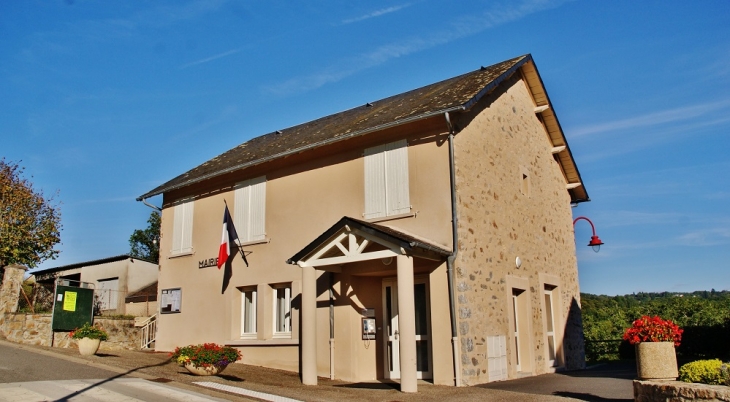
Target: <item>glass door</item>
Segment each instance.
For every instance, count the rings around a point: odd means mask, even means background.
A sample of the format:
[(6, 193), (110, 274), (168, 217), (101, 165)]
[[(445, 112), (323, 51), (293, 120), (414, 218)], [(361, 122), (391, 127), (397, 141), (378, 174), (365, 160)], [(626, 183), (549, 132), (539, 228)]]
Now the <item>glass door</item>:
[[(430, 307), (428, 303), (428, 288), (425, 278), (420, 279), (416, 278), (414, 285), (415, 319), (416, 335), (417, 379), (427, 379), (432, 377), (430, 330)], [(400, 379), (399, 329), (398, 322), (397, 283), (395, 279), (388, 279), (383, 282), (383, 299), (386, 338), (385, 347), (386, 376), (390, 379)]]

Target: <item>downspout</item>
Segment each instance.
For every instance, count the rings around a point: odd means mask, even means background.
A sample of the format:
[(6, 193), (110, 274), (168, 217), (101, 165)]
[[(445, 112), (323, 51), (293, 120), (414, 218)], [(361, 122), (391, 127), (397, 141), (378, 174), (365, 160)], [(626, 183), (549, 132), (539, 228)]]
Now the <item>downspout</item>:
[(454, 264), (458, 251), (458, 225), (455, 177), (454, 147), (453, 140), (455, 131), (450, 119), (449, 113), (445, 111), (444, 115), (449, 131), (448, 139), (449, 149), (450, 182), (452, 219), (452, 252), (447, 259), (447, 273), (450, 309), (451, 327), (455, 381), (455, 386), (462, 386), (461, 379), (461, 370), (459, 348), (459, 343), (456, 320), (456, 304), (454, 288)]
[(141, 201), (143, 204), (151, 208), (156, 211), (156, 212), (161, 213), (162, 209), (158, 207), (147, 202), (146, 199), (142, 198)]

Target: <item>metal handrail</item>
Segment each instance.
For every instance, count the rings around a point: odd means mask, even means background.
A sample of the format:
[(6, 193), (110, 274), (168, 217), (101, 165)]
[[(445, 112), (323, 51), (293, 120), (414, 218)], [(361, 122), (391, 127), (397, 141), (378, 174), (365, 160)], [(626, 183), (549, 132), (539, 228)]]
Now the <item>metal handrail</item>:
[(155, 342), (157, 325), (156, 324), (157, 314), (154, 314), (139, 324), (141, 328), (140, 335), (141, 336), (140, 347), (142, 349), (148, 349), (153, 342)]

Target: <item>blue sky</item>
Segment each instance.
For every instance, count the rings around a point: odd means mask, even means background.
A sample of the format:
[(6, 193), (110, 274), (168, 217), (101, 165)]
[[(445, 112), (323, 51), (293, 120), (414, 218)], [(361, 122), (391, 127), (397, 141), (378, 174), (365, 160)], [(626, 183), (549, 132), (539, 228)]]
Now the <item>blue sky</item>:
[(145, 227), (150, 210), (134, 198), (250, 138), (422, 86), (526, 53), (532, 53), (592, 200), (574, 209), (574, 216), (589, 216), (606, 245), (596, 254), (587, 246), (591, 226), (581, 220), (576, 226), (581, 291), (608, 294), (654, 291), (730, 290), (730, 17), (730, 2), (630, 1), (473, 1), (469, 2), (405, 1), (334, 2), (152, 1), (29, 1), (0, 3), (0, 157), (22, 163), (38, 188), (49, 194), (58, 193), (64, 224), (60, 258), (41, 264), (45, 268), (127, 253), (132, 230)]

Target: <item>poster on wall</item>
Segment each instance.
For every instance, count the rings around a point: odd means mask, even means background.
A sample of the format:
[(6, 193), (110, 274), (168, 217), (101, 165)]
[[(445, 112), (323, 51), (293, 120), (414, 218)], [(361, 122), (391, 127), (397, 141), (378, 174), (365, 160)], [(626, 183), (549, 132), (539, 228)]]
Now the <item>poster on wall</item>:
[(161, 292), (160, 314), (180, 313), (181, 305), (181, 288), (173, 288), (171, 289), (163, 289)]

